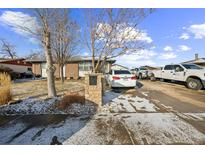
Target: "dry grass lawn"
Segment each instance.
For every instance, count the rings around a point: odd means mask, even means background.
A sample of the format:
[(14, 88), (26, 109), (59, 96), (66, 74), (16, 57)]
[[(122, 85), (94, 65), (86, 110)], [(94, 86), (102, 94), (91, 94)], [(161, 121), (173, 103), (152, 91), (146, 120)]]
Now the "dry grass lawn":
[(9, 75), (5, 73), (0, 73), (0, 105), (8, 103), (11, 99), (11, 80)]
[[(30, 80), (32, 81), (28, 81), (19, 83), (13, 83), (12, 86), (12, 92), (13, 100), (26, 99), (24, 98), (33, 97), (45, 99), (47, 96), (47, 81), (45, 80)], [(56, 85), (57, 95), (61, 95), (69, 91), (73, 91), (84, 88), (84, 80), (66, 80), (63, 85), (60, 81), (56, 81), (55, 83)]]

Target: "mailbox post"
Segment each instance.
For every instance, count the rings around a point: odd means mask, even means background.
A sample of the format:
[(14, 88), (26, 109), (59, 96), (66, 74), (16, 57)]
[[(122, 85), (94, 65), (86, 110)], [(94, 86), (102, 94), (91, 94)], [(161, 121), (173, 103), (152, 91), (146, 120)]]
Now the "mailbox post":
[(95, 103), (99, 106), (103, 105), (102, 104), (103, 98), (103, 83), (102, 78), (103, 80), (103, 74), (101, 73), (95, 73), (91, 74), (86, 74), (85, 77), (85, 97), (86, 101), (90, 101)]

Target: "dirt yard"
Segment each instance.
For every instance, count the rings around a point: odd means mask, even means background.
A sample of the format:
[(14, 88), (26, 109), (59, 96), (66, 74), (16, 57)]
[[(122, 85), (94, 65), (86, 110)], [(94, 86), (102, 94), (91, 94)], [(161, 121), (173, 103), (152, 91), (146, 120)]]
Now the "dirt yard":
[[(47, 97), (47, 81), (45, 80), (30, 80), (26, 81), (17, 83), (13, 83), (12, 86), (12, 90), (13, 100), (25, 99), (26, 98), (30, 97), (39, 98), (43, 98), (43, 99)], [(55, 83), (56, 85), (57, 95), (62, 95), (63, 93), (72, 90), (85, 88), (83, 87), (84, 85), (83, 80), (65, 80), (64, 84), (63, 85), (60, 81), (56, 81)]]
[(140, 83), (142, 87), (137, 90), (136, 89), (136, 93), (144, 95), (146, 98), (157, 101), (167, 106), (171, 106), (171, 107), (179, 112), (205, 112), (205, 90), (202, 90), (198, 91), (189, 89), (184, 86), (184, 85), (176, 83), (164, 82), (158, 81), (154, 82), (147, 80), (141, 80)]

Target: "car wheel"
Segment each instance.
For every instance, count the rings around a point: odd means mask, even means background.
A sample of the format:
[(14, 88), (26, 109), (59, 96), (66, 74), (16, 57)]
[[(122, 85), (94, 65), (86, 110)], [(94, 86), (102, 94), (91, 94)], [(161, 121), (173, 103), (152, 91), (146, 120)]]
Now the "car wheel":
[(202, 89), (202, 85), (200, 80), (199, 79), (189, 78), (187, 81), (187, 87), (191, 89), (198, 90)]

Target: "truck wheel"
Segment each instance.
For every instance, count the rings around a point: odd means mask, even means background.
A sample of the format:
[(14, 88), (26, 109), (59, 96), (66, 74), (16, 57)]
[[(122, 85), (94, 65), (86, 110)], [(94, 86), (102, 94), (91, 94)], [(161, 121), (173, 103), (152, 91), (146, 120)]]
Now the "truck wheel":
[(156, 79), (153, 73), (150, 77), (151, 82), (152, 81), (156, 81)]
[(198, 90), (202, 89), (202, 85), (200, 80), (199, 79), (189, 78), (187, 81), (187, 87), (191, 89)]
[(142, 73), (141, 75), (140, 73), (138, 78), (141, 80), (142, 78)]
[(159, 80), (162, 82), (166, 81), (162, 78)]

